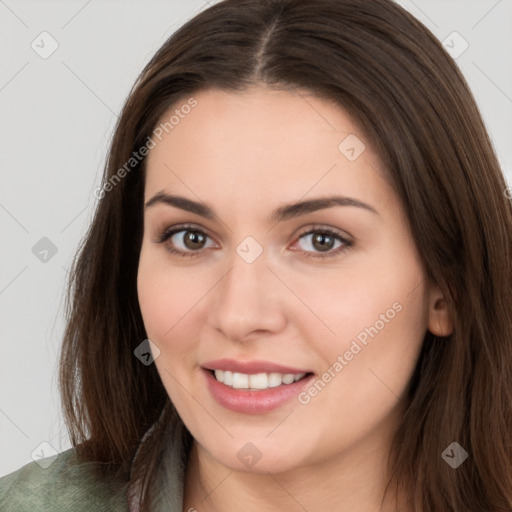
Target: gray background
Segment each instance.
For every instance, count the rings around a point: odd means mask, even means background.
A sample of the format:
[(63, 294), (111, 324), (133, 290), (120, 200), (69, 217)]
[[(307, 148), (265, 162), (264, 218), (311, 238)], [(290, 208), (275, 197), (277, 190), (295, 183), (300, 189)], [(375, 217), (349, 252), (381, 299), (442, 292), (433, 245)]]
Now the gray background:
[[(81, 238), (85, 234), (96, 202), (92, 192), (99, 184), (108, 145), (117, 115), (136, 77), (153, 54), (173, 31), (209, 4), (204, 1), (122, 1), (102, 0), (42, 1), (0, 0), (0, 125), (2, 186), (0, 190), (0, 221), (2, 232), (2, 249), (0, 253), (0, 351), (0, 476), (17, 469), (42, 453), (51, 454), (44, 441), (59, 452), (71, 446), (62, 420), (57, 389), (57, 356), (63, 332), (63, 300), (68, 268)], [(508, 180), (512, 184), (512, 0), (399, 0), (401, 4), (422, 22), (443, 42), (456, 30), (470, 46), (456, 59), (476, 98)], [(462, 38), (451, 36), (448, 41), (458, 53), (465, 47)], [(58, 44), (56, 51), (45, 59), (39, 53), (51, 50), (51, 44)], [(42, 237), (50, 239), (56, 254)], [(39, 36), (45, 30), (51, 36)]]

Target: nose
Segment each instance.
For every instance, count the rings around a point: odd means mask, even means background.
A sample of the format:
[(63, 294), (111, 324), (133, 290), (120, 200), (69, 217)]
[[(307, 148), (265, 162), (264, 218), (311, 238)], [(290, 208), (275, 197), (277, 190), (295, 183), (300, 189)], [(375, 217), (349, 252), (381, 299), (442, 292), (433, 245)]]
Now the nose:
[(255, 336), (281, 332), (285, 327), (287, 322), (286, 309), (283, 302), (286, 298), (282, 285), (269, 268), (263, 253), (255, 262), (249, 263), (235, 254), (231, 261), (230, 269), (212, 291), (208, 317), (209, 325), (228, 339), (239, 342), (244, 342)]

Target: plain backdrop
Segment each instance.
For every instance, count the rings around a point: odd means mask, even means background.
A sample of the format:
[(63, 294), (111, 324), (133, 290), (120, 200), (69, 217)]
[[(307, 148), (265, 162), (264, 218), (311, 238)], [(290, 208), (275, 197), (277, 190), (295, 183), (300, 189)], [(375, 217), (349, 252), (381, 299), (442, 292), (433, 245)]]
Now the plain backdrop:
[[(98, 0), (44, 1), (0, 0), (0, 168), (2, 175), (0, 194), (1, 251), (0, 256), (0, 477), (31, 461), (34, 454), (49, 449), (47, 443), (59, 452), (71, 447), (62, 419), (57, 386), (57, 357), (64, 329), (63, 301), (68, 269), (77, 247), (89, 224), (96, 201), (92, 192), (99, 184), (109, 142), (117, 115), (138, 73), (161, 45), (179, 26), (210, 4), (202, 0), (131, 1)], [(512, 184), (512, 0), (399, 0), (401, 4), (423, 23), (442, 41), (447, 41), (476, 98), (508, 180)]]

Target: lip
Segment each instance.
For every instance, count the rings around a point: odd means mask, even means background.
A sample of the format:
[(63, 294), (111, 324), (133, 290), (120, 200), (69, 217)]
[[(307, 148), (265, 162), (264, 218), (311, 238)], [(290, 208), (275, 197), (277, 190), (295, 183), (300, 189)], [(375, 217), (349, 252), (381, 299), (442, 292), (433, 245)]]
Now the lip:
[[(283, 384), (277, 387), (254, 391), (235, 389), (216, 380), (210, 369), (203, 367), (201, 370), (205, 377), (207, 386), (212, 396), (220, 405), (229, 410), (240, 413), (253, 415), (262, 414), (272, 411), (282, 406), (296, 397), (311, 381), (314, 377), (314, 374), (309, 374), (302, 379), (287, 385)], [(294, 370), (283, 373), (302, 373)], [(256, 371), (248, 374), (259, 373)], [(273, 364), (273, 369), (277, 366)]]
[(295, 374), (304, 373), (312, 373), (311, 369), (300, 369), (278, 364), (271, 362), (258, 360), (250, 361), (239, 361), (232, 359), (219, 359), (217, 360), (209, 361), (203, 364), (202, 367), (211, 370), (215, 370), (215, 369), (247, 374), (270, 373), (278, 373), (287, 374), (291, 373)]

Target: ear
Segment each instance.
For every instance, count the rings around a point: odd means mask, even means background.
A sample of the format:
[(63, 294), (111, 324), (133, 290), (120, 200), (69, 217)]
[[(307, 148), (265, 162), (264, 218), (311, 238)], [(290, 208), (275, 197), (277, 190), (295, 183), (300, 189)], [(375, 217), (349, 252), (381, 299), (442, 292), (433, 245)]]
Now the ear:
[(452, 334), (454, 327), (453, 315), (448, 306), (447, 302), (443, 293), (438, 286), (431, 285), (431, 287), (428, 293), (428, 330), (436, 336), (445, 337)]

